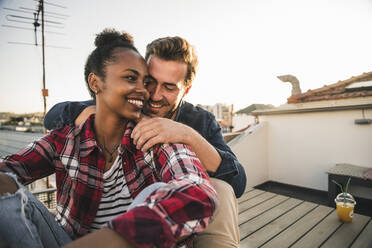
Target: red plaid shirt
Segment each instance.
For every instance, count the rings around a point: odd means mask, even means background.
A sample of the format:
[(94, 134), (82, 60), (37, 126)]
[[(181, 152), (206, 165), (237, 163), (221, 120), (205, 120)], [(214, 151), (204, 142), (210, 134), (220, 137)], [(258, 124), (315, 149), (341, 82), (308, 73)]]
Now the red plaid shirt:
[[(158, 189), (147, 198), (145, 203), (115, 218), (109, 223), (109, 227), (116, 231), (137, 247), (173, 247), (178, 239), (203, 230), (209, 221), (217, 204), (216, 193), (202, 165), (190, 147), (180, 144), (170, 144), (159, 146), (144, 154), (137, 150), (131, 141), (130, 137), (134, 124), (129, 122), (125, 131), (121, 144), (122, 165), (129, 190), (133, 198), (147, 186), (158, 181), (167, 182), (166, 186)], [(20, 182), (27, 184), (33, 181), (47, 176), (55, 172), (57, 188), (57, 212), (56, 219), (73, 239), (86, 234), (95, 217), (102, 196), (105, 161), (104, 154), (97, 144), (93, 132), (94, 114), (81, 126), (76, 128), (68, 126), (52, 131), (47, 135), (16, 154), (6, 157), (0, 161), (0, 170), (12, 172), (18, 176)]]

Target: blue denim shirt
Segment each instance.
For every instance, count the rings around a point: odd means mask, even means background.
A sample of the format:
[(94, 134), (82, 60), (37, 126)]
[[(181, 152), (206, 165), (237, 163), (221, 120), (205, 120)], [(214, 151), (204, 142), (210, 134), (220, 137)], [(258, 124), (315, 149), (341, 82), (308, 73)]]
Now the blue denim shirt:
[[(189, 126), (196, 130), (201, 135), (212, 145), (213, 145), (220, 155), (222, 160), (216, 172), (208, 172), (209, 176), (220, 179), (230, 184), (234, 190), (236, 197), (240, 197), (244, 192), (246, 184), (246, 175), (243, 167), (239, 162), (234, 154), (227, 145), (223, 138), (220, 127), (213, 114), (199, 107), (197, 107), (187, 102), (183, 101), (178, 109), (174, 120)], [(74, 121), (83, 110), (87, 107), (95, 104), (93, 100), (78, 102), (69, 102), (69, 101), (56, 104), (46, 115), (44, 121), (44, 127), (50, 130), (58, 128), (65, 125), (74, 125)]]

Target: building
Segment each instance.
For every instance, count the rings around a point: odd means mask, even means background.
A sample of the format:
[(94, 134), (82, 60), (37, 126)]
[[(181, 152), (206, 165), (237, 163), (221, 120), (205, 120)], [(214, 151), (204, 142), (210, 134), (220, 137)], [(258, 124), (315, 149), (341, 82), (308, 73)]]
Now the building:
[[(254, 186), (269, 181), (273, 181), (327, 192), (328, 184), (327, 171), (337, 163), (347, 163), (372, 168), (372, 126), (371, 122), (372, 116), (372, 71), (345, 80), (303, 93), (298, 93), (290, 96), (286, 103), (276, 108), (263, 110), (256, 110), (251, 113), (258, 122), (242, 134), (238, 136), (228, 143), (246, 168), (248, 180), (248, 186)], [(372, 198), (372, 192), (367, 189), (350, 188), (351, 192), (356, 189), (356, 195), (367, 198)]]
[(214, 114), (215, 117), (217, 121), (220, 125), (223, 133), (227, 133), (231, 132), (233, 127), (232, 122), (233, 109), (233, 105), (229, 105), (221, 103), (217, 103), (217, 104), (211, 106), (209, 105), (201, 105), (199, 104), (196, 106), (201, 107)]
[(233, 131), (236, 132), (241, 130), (255, 123), (255, 117), (250, 113), (256, 110), (272, 109), (275, 106), (268, 104), (252, 104), (247, 107), (240, 110), (235, 113), (234, 113), (232, 122), (233, 124)]

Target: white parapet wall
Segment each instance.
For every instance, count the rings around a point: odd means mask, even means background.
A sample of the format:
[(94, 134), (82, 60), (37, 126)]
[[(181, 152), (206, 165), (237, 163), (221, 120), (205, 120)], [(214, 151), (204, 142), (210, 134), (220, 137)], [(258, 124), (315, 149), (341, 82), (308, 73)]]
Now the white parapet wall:
[[(247, 176), (247, 186), (251, 187), (260, 184), (269, 180), (303, 187), (326, 191), (328, 190), (328, 176), (327, 171), (337, 163), (346, 163), (372, 168), (372, 124), (362, 125), (355, 124), (355, 119), (372, 118), (372, 109), (366, 109), (363, 114), (361, 109), (355, 110), (330, 111), (288, 114), (265, 115), (259, 116), (260, 123), (251, 127), (245, 132), (228, 143), (245, 169)], [(351, 193), (355, 190), (363, 197), (372, 198), (371, 189), (351, 189)]]
[(228, 143), (231, 148), (244, 168), (247, 176), (247, 187), (252, 187), (265, 182), (269, 180), (268, 173), (268, 169), (267, 138), (267, 123), (262, 123), (253, 126), (237, 137)]
[[(343, 111), (315, 112), (306, 113), (271, 115), (259, 116), (260, 122), (267, 122), (267, 152), (268, 156), (267, 161), (269, 175), (269, 179), (274, 181), (321, 190), (327, 190), (328, 186), (328, 177), (326, 172), (333, 166), (338, 163), (347, 163), (367, 167), (372, 167), (372, 125), (355, 125), (354, 120), (362, 118), (362, 110), (345, 110)], [(368, 118), (372, 118), (372, 110), (368, 109), (363, 114)]]
[(249, 125), (253, 125), (255, 121), (255, 120), (254, 116), (246, 114), (235, 114), (233, 117), (232, 121), (233, 129), (234, 133), (236, 131), (242, 130), (241, 129), (245, 128)]

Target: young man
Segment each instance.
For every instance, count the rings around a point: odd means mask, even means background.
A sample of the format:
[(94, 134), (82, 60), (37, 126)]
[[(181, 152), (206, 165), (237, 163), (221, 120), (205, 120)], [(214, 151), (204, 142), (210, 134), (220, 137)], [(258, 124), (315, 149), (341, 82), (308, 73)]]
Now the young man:
[[(148, 45), (145, 58), (147, 62), (152, 80), (148, 82), (146, 87), (150, 94), (150, 100), (145, 110), (146, 114), (154, 118), (143, 118), (135, 127), (132, 134), (133, 141), (137, 148), (145, 151), (157, 143), (183, 143), (191, 146), (210, 176), (216, 188), (220, 204), (213, 221), (206, 230), (198, 235), (194, 242), (196, 247), (238, 247), (240, 238), (237, 217), (237, 202), (235, 196), (239, 197), (243, 194), (246, 183), (246, 176), (242, 166), (223, 139), (220, 127), (211, 113), (184, 101), (183, 98), (190, 90), (196, 71), (198, 61), (193, 47), (185, 40), (179, 37), (168, 37), (155, 40)], [(78, 125), (86, 119), (90, 114), (95, 112), (94, 101), (68, 102), (60, 103), (53, 107), (45, 117), (44, 124), (47, 129), (53, 129), (65, 125)]]

